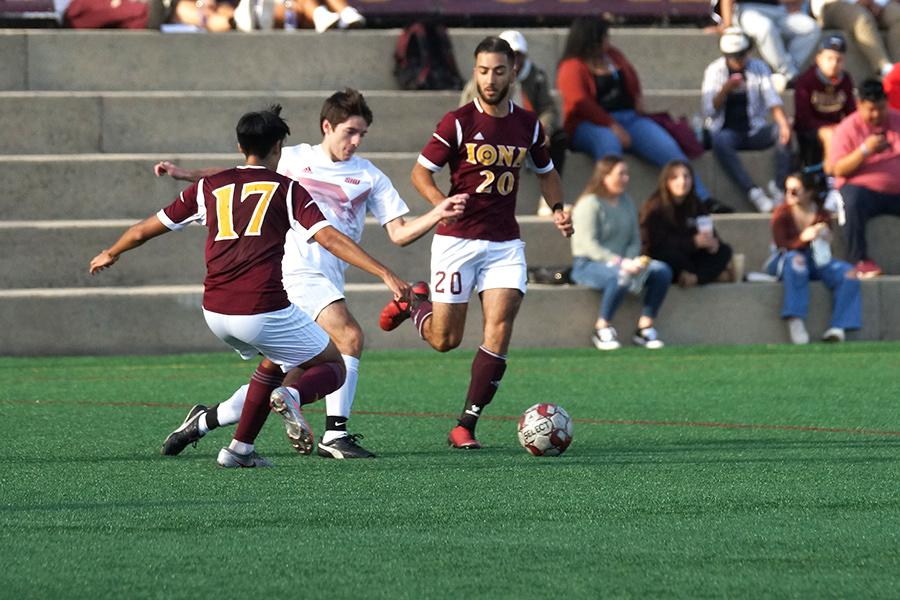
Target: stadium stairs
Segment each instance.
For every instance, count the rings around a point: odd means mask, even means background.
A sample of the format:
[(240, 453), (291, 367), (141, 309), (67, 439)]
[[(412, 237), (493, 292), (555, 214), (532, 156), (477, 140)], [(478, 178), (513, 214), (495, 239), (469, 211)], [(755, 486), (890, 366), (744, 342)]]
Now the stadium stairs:
[[(409, 170), (438, 118), (456, 104), (456, 92), (400, 92), (395, 89), (390, 58), (397, 30), (374, 30), (316, 35), (309, 32), (211, 35), (163, 35), (151, 32), (0, 30), (0, 156), (0, 177), (6, 192), (0, 249), (0, 315), (3, 355), (150, 353), (219, 350), (225, 347), (207, 331), (200, 312), (203, 231), (198, 227), (151, 242), (96, 278), (87, 275), (87, 261), (130, 224), (168, 203), (181, 187), (176, 181), (153, 178), (150, 166), (164, 157), (188, 166), (235, 165), (233, 126), (241, 113), (276, 101), (282, 103), (294, 132), (288, 143), (319, 140), (317, 121), (321, 102), (332, 90), (351, 85), (365, 91), (376, 117), (362, 152), (390, 176), (415, 214), (428, 209), (409, 183)], [(788, 335), (778, 316), (782, 295), (779, 283), (738, 283), (687, 290), (672, 288), (659, 319), (660, 330), (669, 344), (785, 343)], [(691, 115), (699, 104), (698, 86), (704, 66), (717, 55), (716, 39), (692, 29), (622, 29), (613, 31), (613, 41), (632, 59), (642, 76), (648, 109)], [(534, 286), (524, 302), (514, 339), (516, 346), (587, 346), (600, 295), (578, 286)], [(387, 292), (368, 275), (349, 269), (348, 302), (366, 331), (369, 348), (422, 348), (410, 326), (386, 335), (375, 325)], [(524, 174), (518, 208), (530, 265), (565, 265), (570, 261), (568, 246), (548, 221), (532, 216), (539, 196), (534, 176)], [(900, 277), (889, 276), (863, 283), (864, 327), (852, 339), (900, 339)], [(759, 270), (768, 252), (768, 221), (765, 215), (745, 212), (715, 218), (721, 236), (746, 257), (747, 271)], [(376, 223), (368, 223), (363, 240), (369, 250), (411, 281), (425, 276), (428, 268), (428, 240), (400, 250), (389, 243)], [(871, 222), (869, 234), (874, 254), (889, 273), (900, 273), (897, 237), (900, 221), (882, 217)], [(751, 209), (707, 153), (694, 166), (720, 200), (746, 212)], [(532, 57), (552, 72), (564, 40), (564, 29), (527, 30)], [(592, 167), (587, 157), (569, 154), (564, 179), (567, 200), (575, 200)], [(468, 72), (472, 63), (470, 51), (488, 30), (460, 29), (451, 32), (461, 70)], [(655, 186), (656, 170), (631, 157), (632, 196), (640, 203)], [(808, 327), (813, 335), (827, 328), (830, 301), (826, 290), (815, 284)], [(637, 315), (638, 303), (630, 298), (614, 321), (626, 342)], [(746, 154), (751, 173), (761, 182), (771, 173), (771, 152)], [(477, 346), (481, 313), (473, 301), (464, 347)], [(867, 75), (855, 49), (848, 60), (857, 79)], [(258, 59), (262, 47), (273, 59)]]

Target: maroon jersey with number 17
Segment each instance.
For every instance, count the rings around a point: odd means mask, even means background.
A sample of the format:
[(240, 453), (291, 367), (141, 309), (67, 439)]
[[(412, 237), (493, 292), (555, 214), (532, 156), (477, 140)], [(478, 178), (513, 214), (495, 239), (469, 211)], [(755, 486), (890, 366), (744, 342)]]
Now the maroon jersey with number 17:
[(157, 213), (157, 218), (170, 229), (178, 230), (195, 221), (208, 226), (205, 257), (207, 273), (204, 283), (203, 308), (213, 312), (231, 315), (259, 314), (285, 308), (290, 304), (282, 283), (282, 263), (286, 233), (292, 228), (306, 240), (329, 224), (309, 194), (299, 183), (263, 167), (245, 166), (224, 171), (203, 179), (184, 190), (174, 202)]
[(437, 234), (463, 238), (496, 241), (506, 241), (519, 238), (519, 228), (515, 218), (515, 206), (521, 168), (529, 157), (536, 173), (545, 173), (555, 168), (544, 142), (545, 136), (539, 120), (535, 114), (510, 102), (507, 116), (498, 118), (485, 113), (478, 99), (444, 115), (418, 159), (418, 163), (433, 172), (438, 172), (445, 164), (449, 164), (451, 175), (451, 194), (466, 193), (470, 195), (464, 214), (453, 223), (439, 225)]

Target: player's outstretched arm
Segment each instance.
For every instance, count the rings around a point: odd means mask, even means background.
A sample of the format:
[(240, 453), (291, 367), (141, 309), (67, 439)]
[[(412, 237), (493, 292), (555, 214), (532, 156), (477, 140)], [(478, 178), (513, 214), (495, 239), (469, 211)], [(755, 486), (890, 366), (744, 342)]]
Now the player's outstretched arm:
[(570, 215), (563, 208), (563, 197), (561, 180), (556, 170), (554, 169), (546, 173), (538, 174), (540, 189), (548, 205), (554, 208), (553, 217), (554, 223), (561, 234), (566, 237), (570, 237), (574, 231), (572, 224)]
[(111, 267), (118, 259), (121, 254), (139, 246), (148, 240), (170, 231), (159, 219), (156, 215), (154, 215), (128, 228), (116, 242), (108, 249), (102, 251), (90, 261), (89, 271), (92, 275), (104, 269)]
[(390, 221), (384, 225), (386, 231), (391, 241), (401, 247), (406, 246), (419, 239), (440, 222), (444, 220), (452, 221), (458, 218), (463, 214), (468, 194), (458, 194), (445, 199), (427, 213), (407, 222), (402, 216)]
[(372, 257), (348, 237), (332, 226), (326, 226), (314, 234), (313, 239), (338, 258), (382, 279), (387, 286), (393, 293), (396, 300), (409, 297), (410, 291), (410, 285), (401, 279), (389, 269)]
[(434, 179), (434, 173), (417, 162), (413, 168), (411, 175), (411, 180), (414, 186), (420, 194), (432, 204), (436, 206), (440, 204), (447, 196), (437, 188)]
[(167, 174), (174, 179), (178, 180), (194, 182), (198, 181), (203, 178), (208, 177), (227, 169), (227, 167), (211, 167), (199, 169), (188, 169), (180, 167), (169, 161), (162, 161), (153, 166), (154, 174), (158, 177)]

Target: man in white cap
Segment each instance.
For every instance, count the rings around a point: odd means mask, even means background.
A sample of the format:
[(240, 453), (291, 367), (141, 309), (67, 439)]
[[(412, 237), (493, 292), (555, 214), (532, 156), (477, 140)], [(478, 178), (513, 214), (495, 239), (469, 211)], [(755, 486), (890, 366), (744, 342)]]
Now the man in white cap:
[[(497, 36), (507, 42), (515, 53), (516, 82), (510, 87), (509, 98), (516, 104), (536, 113), (546, 134), (550, 155), (557, 171), (562, 175), (568, 141), (565, 131), (561, 126), (558, 108), (551, 95), (551, 86), (546, 72), (531, 61), (528, 55), (527, 41), (521, 32), (514, 30), (507, 30)], [(460, 106), (467, 104), (477, 97), (477, 92), (474, 77), (467, 82), (460, 96)], [(539, 208), (539, 214), (548, 216), (552, 214), (550, 208), (542, 199)]]
[[(712, 62), (705, 70), (702, 86), (702, 107), (715, 155), (722, 167), (747, 196), (748, 200), (761, 212), (770, 212), (781, 199), (779, 191), (790, 168), (790, 153), (791, 127), (784, 110), (782, 101), (773, 84), (771, 70), (762, 60), (749, 57), (752, 41), (738, 28), (725, 29), (720, 41), (721, 57)], [(764, 150), (776, 146), (775, 161), (775, 180), (770, 182), (768, 194), (754, 182), (744, 167), (738, 154), (738, 150)], [(774, 122), (767, 121), (770, 113)]]

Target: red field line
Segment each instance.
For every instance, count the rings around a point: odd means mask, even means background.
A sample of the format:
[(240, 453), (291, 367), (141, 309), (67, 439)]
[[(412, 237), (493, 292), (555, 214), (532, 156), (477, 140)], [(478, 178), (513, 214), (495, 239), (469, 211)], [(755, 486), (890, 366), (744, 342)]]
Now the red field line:
[[(673, 421), (610, 419), (573, 418), (573, 423), (593, 425), (704, 428), (748, 430), (793, 431), (820, 433), (834, 433), (873, 436), (889, 436), (900, 437), (900, 431), (859, 428), (849, 428), (794, 425), (734, 423), (694, 421)], [(79, 400), (71, 401), (45, 400), (38, 401), (24, 400), (3, 400), (0, 404), (39, 405), (54, 405), (73, 404), (91, 406), (116, 407), (136, 407), (167, 408), (183, 410), (185, 406), (154, 402), (119, 402)], [(353, 414), (360, 415), (390, 417), (455, 419), (458, 414), (429, 412), (407, 412), (356, 410)], [(507, 421), (515, 421), (520, 417), (513, 415), (483, 415), (481, 419)], [(306, 412), (323, 413), (325, 409), (317, 408), (306, 408)]]

